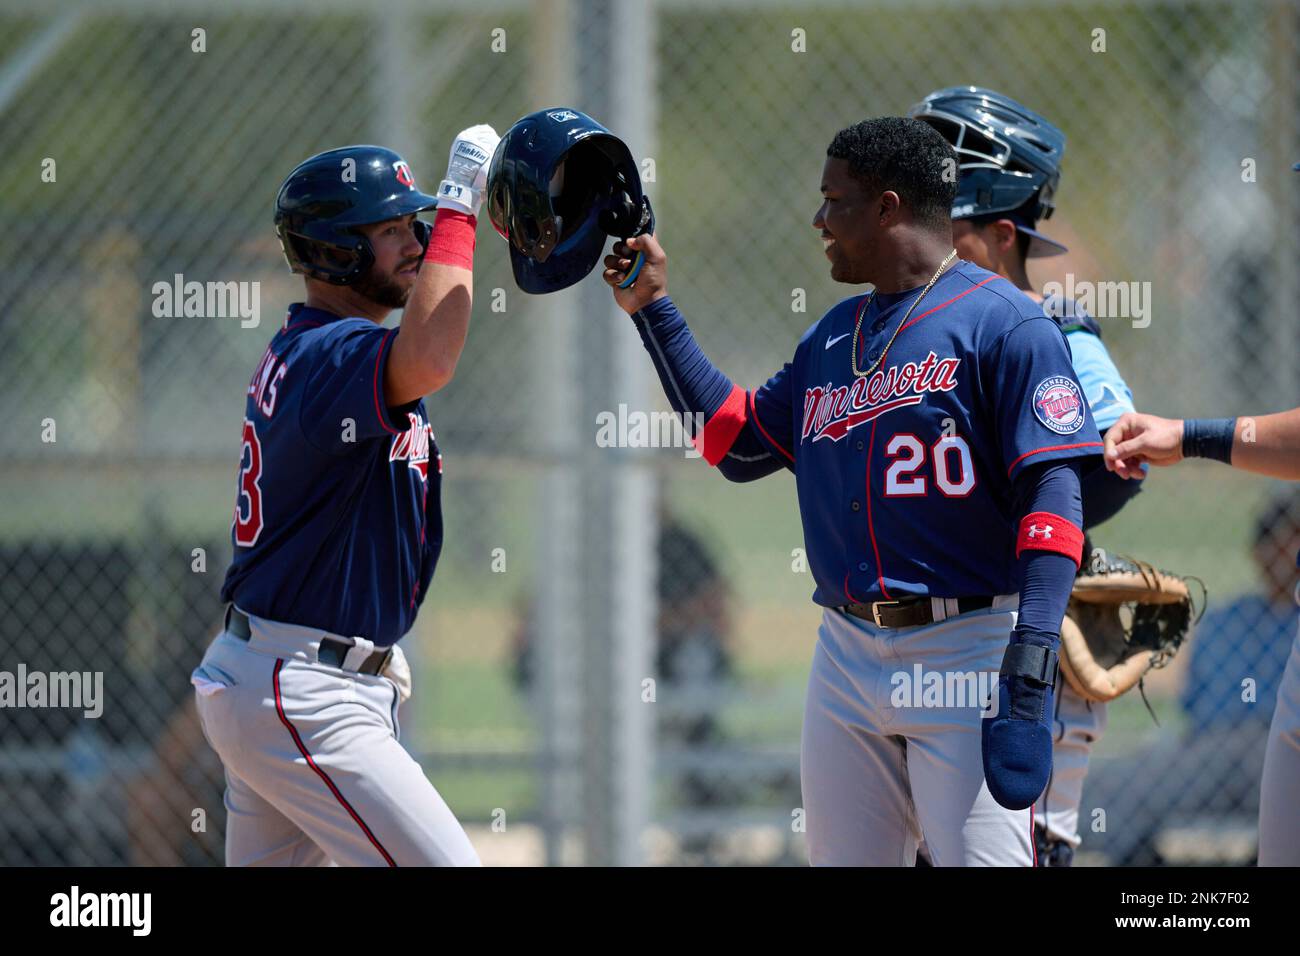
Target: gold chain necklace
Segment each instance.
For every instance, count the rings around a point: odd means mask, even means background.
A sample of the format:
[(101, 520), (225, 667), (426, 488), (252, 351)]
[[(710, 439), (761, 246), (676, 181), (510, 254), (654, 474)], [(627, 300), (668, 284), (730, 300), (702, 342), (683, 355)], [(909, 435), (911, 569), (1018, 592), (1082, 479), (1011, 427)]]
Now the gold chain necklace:
[(867, 370), (859, 371), (857, 363), (858, 344), (861, 326), (875, 294), (874, 288), (868, 301), (859, 314), (851, 344), (851, 357), (852, 369), (855, 377), (863, 378), (871, 374), (883, 359), (899, 333), (905, 325), (915, 307), (925, 296), (957, 254), (955, 247), (943, 261), (922, 292), (912, 303), (879, 356)]

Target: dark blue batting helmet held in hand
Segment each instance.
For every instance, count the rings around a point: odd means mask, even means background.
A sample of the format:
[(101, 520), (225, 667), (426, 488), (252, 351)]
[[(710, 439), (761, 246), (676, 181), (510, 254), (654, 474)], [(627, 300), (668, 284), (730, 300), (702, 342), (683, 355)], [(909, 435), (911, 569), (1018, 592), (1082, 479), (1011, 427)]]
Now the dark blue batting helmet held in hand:
[[(644, 196), (637, 166), (626, 145), (601, 124), (585, 114), (569, 108), (551, 108), (524, 116), (506, 132), (493, 158), (485, 190), (486, 207), (495, 230), (509, 241), (513, 275), (521, 291), (536, 294), (558, 291), (580, 281), (595, 268), (609, 236), (625, 238), (654, 231), (654, 219), (648, 198)], [(622, 285), (632, 285), (644, 256), (639, 254)]]
[(1033, 226), (1052, 215), (1066, 140), (1064, 133), (1037, 113), (1001, 93), (973, 86), (957, 86), (933, 92), (909, 111), (909, 115), (930, 124), (944, 136), (957, 152), (959, 179), (952, 212), (952, 219), (1010, 218), (1031, 240), (1027, 254), (1029, 258), (1056, 255), (1067, 251), (1065, 247), (1037, 231)]
[[(410, 167), (396, 152), (379, 146), (359, 145), (325, 151), (304, 161), (292, 171), (281, 186), (276, 199), (275, 224), (291, 271), (338, 285), (350, 285), (368, 271), (374, 260), (369, 240), (356, 228), (434, 208), (438, 199), (417, 189)], [(414, 228), (426, 248), (432, 229), (428, 223), (417, 220)]]

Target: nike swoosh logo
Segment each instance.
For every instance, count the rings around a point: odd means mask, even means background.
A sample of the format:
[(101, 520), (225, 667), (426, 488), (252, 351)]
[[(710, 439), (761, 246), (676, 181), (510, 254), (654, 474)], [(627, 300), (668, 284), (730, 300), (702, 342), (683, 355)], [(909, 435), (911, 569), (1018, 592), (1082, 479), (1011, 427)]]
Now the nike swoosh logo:
[(852, 333), (846, 333), (834, 338), (828, 338), (825, 344), (825, 349), (828, 350), (839, 341), (849, 336)]

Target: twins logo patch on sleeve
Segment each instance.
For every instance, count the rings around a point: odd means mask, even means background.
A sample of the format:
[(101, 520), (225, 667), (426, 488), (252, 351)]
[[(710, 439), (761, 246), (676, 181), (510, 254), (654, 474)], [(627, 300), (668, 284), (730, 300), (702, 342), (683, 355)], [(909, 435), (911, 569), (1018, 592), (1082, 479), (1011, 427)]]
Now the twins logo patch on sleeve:
[(1052, 376), (1042, 381), (1036, 388), (1033, 399), (1033, 411), (1042, 424), (1057, 434), (1068, 435), (1078, 432), (1085, 423), (1084, 401), (1079, 388), (1073, 380), (1065, 376)]

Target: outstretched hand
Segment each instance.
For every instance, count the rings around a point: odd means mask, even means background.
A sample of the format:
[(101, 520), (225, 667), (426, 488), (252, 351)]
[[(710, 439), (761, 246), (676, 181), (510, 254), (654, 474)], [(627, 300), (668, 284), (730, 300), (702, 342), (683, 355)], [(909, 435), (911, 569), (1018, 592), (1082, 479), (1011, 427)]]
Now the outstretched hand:
[(1141, 478), (1145, 475), (1140, 465), (1147, 462), (1159, 466), (1173, 465), (1182, 459), (1183, 421), (1163, 418), (1147, 414), (1130, 412), (1123, 415), (1107, 432), (1104, 438), (1104, 460), (1107, 468), (1124, 478)]

